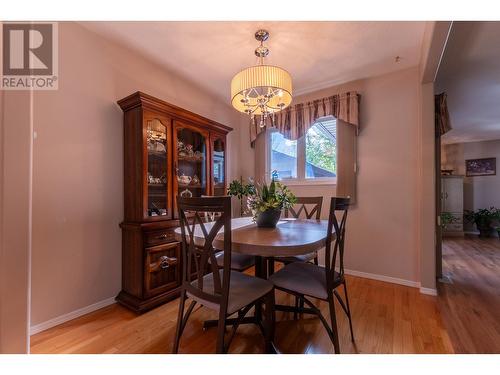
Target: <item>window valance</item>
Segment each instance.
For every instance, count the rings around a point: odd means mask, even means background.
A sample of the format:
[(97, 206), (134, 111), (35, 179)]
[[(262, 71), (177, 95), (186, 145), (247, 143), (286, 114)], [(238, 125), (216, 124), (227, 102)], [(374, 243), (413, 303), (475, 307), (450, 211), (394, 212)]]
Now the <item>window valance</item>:
[(447, 93), (442, 93), (435, 96), (435, 122), (436, 130), (441, 136), (452, 129), (450, 118), (447, 105)]
[(327, 116), (333, 116), (337, 119), (345, 122), (356, 127), (356, 133), (359, 125), (359, 106), (360, 96), (357, 92), (352, 91), (323, 98), (304, 103), (299, 103), (291, 106), (269, 118), (269, 123), (261, 126), (255, 117), (250, 124), (250, 138), (252, 145), (256, 139), (258, 134), (266, 129), (266, 126), (275, 127), (286, 139), (295, 140), (301, 138), (314, 123), (319, 118)]

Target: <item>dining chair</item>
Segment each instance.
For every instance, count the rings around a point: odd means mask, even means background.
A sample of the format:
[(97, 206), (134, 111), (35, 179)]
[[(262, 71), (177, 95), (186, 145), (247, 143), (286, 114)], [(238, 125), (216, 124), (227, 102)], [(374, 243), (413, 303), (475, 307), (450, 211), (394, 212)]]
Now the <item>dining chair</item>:
[[(250, 268), (255, 265), (255, 257), (251, 255), (235, 253), (233, 253), (231, 259), (231, 269), (237, 271), (242, 272)], [(218, 213), (210, 212), (204, 212), (205, 222), (211, 222), (217, 220)], [(223, 251), (216, 252), (216, 258), (218, 266), (222, 268), (224, 263), (224, 255)], [(206, 195), (202, 195), (202, 197), (210, 197)]]
[[(323, 198), (324, 197), (321, 196), (317, 197), (297, 197), (294, 206), (284, 210), (284, 214), (285, 218), (289, 218), (290, 216), (296, 219), (302, 218), (309, 219), (315, 218), (313, 219), (320, 220)], [(274, 260), (286, 264), (294, 262), (308, 262), (312, 260), (316, 265), (318, 264), (317, 251), (308, 254), (286, 257), (275, 257)], [(274, 271), (274, 267), (270, 267), (271, 271), (272, 273)], [(312, 205), (308, 211), (307, 205)]]
[[(270, 277), (276, 289), (284, 291), (297, 297), (304, 301), (309, 308), (300, 307), (298, 310), (302, 313), (314, 314), (318, 316), (323, 324), (334, 346), (335, 353), (340, 353), (334, 301), (336, 297), (348, 318), (352, 342), (354, 338), (351, 315), (344, 272), (344, 251), (346, 222), (350, 199), (333, 197), (331, 201), (325, 249), (325, 266), (302, 262), (290, 263)], [(321, 312), (307, 297), (317, 298), (328, 302), (330, 315), (331, 328)], [(337, 291), (339, 286), (343, 286), (345, 298), (345, 303)], [(284, 310), (292, 311), (297, 309), (283, 305)], [(340, 223), (337, 217), (338, 213), (340, 217)]]
[[(172, 353), (178, 353), (180, 339), (189, 317), (197, 303), (218, 313), (216, 348), (216, 353), (226, 353), (239, 325), (245, 316), (253, 306), (260, 308), (261, 304), (265, 303), (265, 310), (263, 328), (266, 346), (266, 351), (271, 351), (274, 332), (274, 291), (273, 284), (267, 280), (251, 276), (231, 270), (231, 197), (217, 197), (189, 198), (177, 197), (182, 243), (182, 257), (183, 263), (181, 292), (175, 338)], [(216, 235), (223, 228), (223, 245), (224, 261), (222, 269), (218, 267), (215, 256), (216, 251), (213, 245)], [(209, 224), (203, 220), (204, 212), (220, 213), (215, 221)], [(225, 334), (226, 328), (232, 322), (232, 329), (227, 340)], [(191, 271), (194, 264), (197, 276), (193, 280)], [(188, 298), (192, 300), (185, 313), (185, 305)], [(233, 315), (237, 316), (233, 319), (229, 319)]]
[[(317, 197), (297, 197), (294, 206), (284, 210), (284, 214), (285, 218), (289, 218), (290, 216), (296, 219), (302, 218), (309, 219), (315, 218), (316, 220), (320, 220), (323, 198), (324, 197), (321, 196)], [(295, 262), (308, 262), (313, 261), (317, 266), (318, 262), (317, 252), (316, 251), (306, 254), (294, 256), (268, 258), (268, 275), (273, 275), (275, 267), (275, 262), (279, 262), (286, 265)], [(304, 307), (304, 303), (299, 298), (295, 298), (295, 307)], [(296, 320), (298, 316), (296, 311), (294, 314), (294, 319)]]

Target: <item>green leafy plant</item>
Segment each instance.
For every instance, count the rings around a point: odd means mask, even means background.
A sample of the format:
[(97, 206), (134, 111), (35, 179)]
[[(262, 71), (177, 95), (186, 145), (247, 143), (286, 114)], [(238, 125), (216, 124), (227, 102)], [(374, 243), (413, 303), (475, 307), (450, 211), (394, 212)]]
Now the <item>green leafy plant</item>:
[(250, 195), (247, 202), (255, 217), (260, 213), (269, 210), (280, 210), (290, 208), (296, 201), (295, 195), (290, 191), (288, 187), (283, 184), (272, 179), (271, 183), (269, 185), (265, 184), (257, 184), (255, 187), (255, 193)]
[(482, 235), (488, 235), (492, 228), (491, 225), (495, 220), (500, 220), (500, 209), (494, 207), (490, 207), (489, 209), (483, 208), (485, 209), (479, 209), (475, 211), (466, 210), (464, 215), (466, 220), (475, 224)]
[(252, 211), (254, 218), (260, 213), (269, 210), (280, 210), (290, 208), (296, 201), (295, 195), (291, 192), (287, 186), (277, 181), (273, 178), (270, 184), (254, 184), (252, 180), (247, 184), (242, 183), (241, 181), (234, 180), (229, 184), (228, 194), (243, 199), (243, 197), (247, 197), (247, 202), (248, 208)]
[(243, 183), (241, 180), (233, 180), (229, 185), (228, 191), (228, 195), (235, 196), (239, 199), (243, 199), (242, 198), (250, 195), (255, 194), (255, 186), (251, 180), (248, 184)]
[(447, 225), (458, 222), (459, 220), (458, 218), (454, 216), (449, 212), (442, 212), (440, 216), (441, 218), (441, 225), (443, 229), (447, 229)]

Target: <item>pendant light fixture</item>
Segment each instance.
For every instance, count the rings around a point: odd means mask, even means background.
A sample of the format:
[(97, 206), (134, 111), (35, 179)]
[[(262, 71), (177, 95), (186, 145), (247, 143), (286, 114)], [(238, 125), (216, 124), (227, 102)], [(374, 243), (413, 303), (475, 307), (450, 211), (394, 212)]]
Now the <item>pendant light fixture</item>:
[(290, 74), (285, 70), (276, 66), (266, 65), (264, 62), (265, 57), (269, 54), (269, 49), (262, 44), (269, 38), (269, 32), (265, 30), (258, 30), (255, 34), (255, 39), (261, 43), (255, 50), (255, 54), (259, 59), (259, 64), (245, 69), (235, 75), (232, 80), (231, 85), (231, 101), (233, 106), (236, 110), (249, 114), (252, 119), (256, 116), (260, 116), (260, 126), (264, 126), (267, 118), (271, 115), (282, 110), (291, 104), (292, 100), (292, 80)]

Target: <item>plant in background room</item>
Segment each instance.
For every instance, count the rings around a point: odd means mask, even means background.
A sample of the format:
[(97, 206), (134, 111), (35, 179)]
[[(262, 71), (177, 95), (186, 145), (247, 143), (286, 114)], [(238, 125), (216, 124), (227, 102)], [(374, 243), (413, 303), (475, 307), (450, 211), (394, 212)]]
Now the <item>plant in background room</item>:
[(253, 217), (259, 227), (275, 227), (281, 215), (281, 211), (290, 207), (295, 203), (296, 199), (295, 195), (291, 192), (287, 186), (278, 182), (273, 178), (270, 184), (254, 184), (251, 182), (248, 184), (242, 184), (242, 182), (237, 180), (232, 181), (228, 190), (228, 195), (236, 196), (241, 199), (245, 196), (247, 197), (247, 204), (253, 215)]
[(475, 211), (465, 210), (465, 219), (470, 222), (473, 222), (476, 226), (480, 233), (480, 237), (489, 237), (492, 229), (492, 222), (500, 220), (500, 209), (493, 207), (488, 208), (490, 209), (479, 209)]
[(440, 218), (441, 216), (441, 225), (444, 231), (445, 230), (447, 229), (447, 225), (455, 223), (459, 221), (459, 219), (451, 214), (450, 212), (442, 212)]

